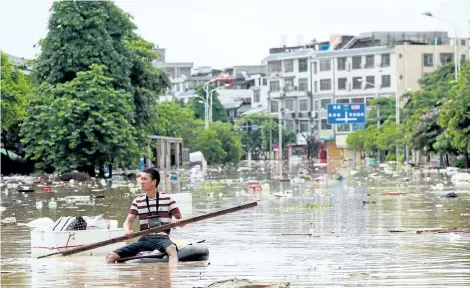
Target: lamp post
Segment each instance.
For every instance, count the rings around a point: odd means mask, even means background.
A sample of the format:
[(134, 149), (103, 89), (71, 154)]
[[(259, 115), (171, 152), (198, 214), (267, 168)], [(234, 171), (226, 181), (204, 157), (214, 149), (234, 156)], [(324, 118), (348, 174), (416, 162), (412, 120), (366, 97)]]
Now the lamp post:
[[(423, 15), (428, 17), (432, 17), (441, 21), (451, 24), (454, 28), (455, 29), (454, 36), (454, 49), (455, 53), (454, 57), (455, 69), (454, 67), (455, 73), (455, 80), (458, 80), (458, 76), (460, 68), (459, 58), (460, 58), (458, 54), (458, 48), (457, 31), (461, 31), (459, 26), (453, 22), (436, 16), (429, 12), (422, 12)], [(461, 35), (461, 34), (462, 33), (458, 34)]]
[[(375, 99), (378, 99), (378, 91), (379, 85), (377, 84), (368, 82), (363, 80), (364, 79), (360, 79), (357, 81), (365, 83), (366, 85), (370, 85), (374, 86), (375, 90)], [(377, 125), (378, 131), (380, 128), (380, 106), (378, 105), (376, 106), (377, 116)], [(378, 148), (377, 153), (377, 157), (380, 164), (380, 149)]]
[(269, 100), (274, 101), (278, 103), (278, 117), (279, 141), (279, 154), (278, 158), (282, 161), (282, 113), (289, 111), (288, 109), (281, 110), (281, 107), (282, 105), (280, 100), (272, 99)]
[(229, 86), (229, 84), (227, 83), (222, 86), (217, 87), (213, 89), (209, 92), (209, 96), (208, 109), (209, 110), (208, 115), (208, 122), (212, 122), (213, 120), (213, 98), (212, 98), (215, 91), (218, 90), (222, 89)]
[(201, 99), (201, 100), (197, 102), (202, 103), (204, 104), (204, 119), (205, 129), (206, 131), (209, 127), (208, 119), (208, 105), (207, 100), (203, 97), (198, 95), (194, 97)]
[(203, 89), (205, 93), (205, 102), (204, 100), (205, 108), (205, 129), (206, 131), (209, 127), (209, 114), (208, 116), (209, 108), (209, 89), (208, 85), (218, 80), (222, 79), (221, 77), (217, 77), (208, 81), (204, 84), (203, 85)]

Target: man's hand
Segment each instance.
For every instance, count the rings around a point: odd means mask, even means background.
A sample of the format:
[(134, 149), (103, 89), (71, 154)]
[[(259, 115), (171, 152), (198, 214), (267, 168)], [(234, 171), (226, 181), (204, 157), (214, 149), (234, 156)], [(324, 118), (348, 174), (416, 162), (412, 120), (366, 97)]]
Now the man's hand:
[(133, 236), (133, 231), (130, 229), (125, 229), (124, 231), (126, 236), (130, 238), (134, 237)]
[[(176, 217), (175, 215), (175, 218), (172, 218), (172, 224), (176, 224), (181, 222), (183, 219), (181, 215), (177, 215)], [(183, 227), (186, 225), (179, 225), (179, 227)], [(176, 218), (177, 216), (179, 218)]]

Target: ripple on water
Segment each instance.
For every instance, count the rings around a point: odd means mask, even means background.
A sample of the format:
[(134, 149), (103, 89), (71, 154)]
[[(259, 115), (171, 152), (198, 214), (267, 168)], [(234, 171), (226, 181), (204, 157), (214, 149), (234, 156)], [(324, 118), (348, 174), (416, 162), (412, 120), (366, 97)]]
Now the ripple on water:
[[(396, 183), (382, 179), (382, 183), (350, 185), (354, 190), (334, 183), (315, 193), (309, 182), (292, 185), (286, 182), (271, 182), (271, 193), (289, 189), (293, 190), (293, 198), (277, 199), (264, 196), (256, 208), (207, 220), (172, 232), (176, 239), (205, 239), (210, 251), (210, 263), (182, 263), (174, 270), (163, 264), (134, 264), (104, 265), (102, 257), (87, 257), (77, 256), (37, 259), (30, 258), (29, 227), (2, 227), (1, 242), (1, 254), (2, 286), (49, 287), (156, 287), (184, 287), (201, 286), (232, 277), (247, 278), (263, 281), (290, 281), (293, 287), (374, 287), (393, 286), (397, 287), (470, 286), (470, 234), (444, 235), (415, 234), (418, 229), (438, 227), (453, 227), (470, 228), (470, 193), (462, 193), (458, 199), (441, 199), (440, 194), (428, 189), (429, 183), (412, 185), (406, 196), (382, 196), (382, 191), (396, 191)], [(55, 193), (35, 193), (27, 197), (16, 192), (2, 193), (2, 202), (7, 208), (1, 217), (9, 217), (13, 212), (21, 224), (40, 217), (49, 217), (55, 219), (60, 216), (75, 215), (76, 211), (67, 207), (71, 205), (58, 202), (57, 209), (49, 209), (46, 205), (36, 210), (36, 201), (47, 202), (49, 198), (91, 193), (60, 190)], [(249, 199), (238, 192), (247, 186), (235, 179), (248, 176), (247, 172), (220, 172), (234, 180), (230, 186), (217, 191), (211, 198), (208, 188), (190, 188), (193, 198), (190, 215), (197, 215), (246, 203)], [(102, 215), (123, 222), (132, 198), (123, 196), (130, 191), (121, 188), (102, 191), (105, 198), (95, 200), (94, 205), (80, 206), (82, 215)], [(286, 209), (284, 208), (312, 204), (332, 207), (312, 210)], [(187, 183), (180, 183), (167, 186), (180, 191)], [(250, 171), (249, 176), (266, 177), (264, 172)], [(363, 204), (367, 192), (375, 204)], [(393, 233), (386, 231), (398, 228), (407, 232)], [(432, 208), (433, 204), (442, 204), (443, 208)], [(366, 189), (368, 185), (375, 185), (376, 189)], [(223, 191), (223, 197), (217, 197), (219, 191)]]

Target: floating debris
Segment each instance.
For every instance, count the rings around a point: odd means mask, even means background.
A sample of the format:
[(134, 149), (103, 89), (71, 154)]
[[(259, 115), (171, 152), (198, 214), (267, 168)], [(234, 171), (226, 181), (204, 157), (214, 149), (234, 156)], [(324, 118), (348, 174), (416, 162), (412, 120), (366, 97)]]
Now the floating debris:
[(470, 229), (462, 229), (454, 227), (455, 228), (444, 228), (438, 229), (420, 230), (416, 231), (417, 234), (432, 233), (440, 234), (443, 233), (470, 233)]
[(442, 198), (457, 198), (458, 196), (459, 195), (454, 192), (451, 192), (444, 195), (439, 196)]
[(296, 206), (286, 207), (276, 208), (275, 210), (289, 211), (290, 210), (301, 211), (307, 210), (324, 209), (333, 207), (330, 205), (320, 205), (312, 204), (308, 204), (306, 205)]
[(398, 195), (405, 195), (409, 193), (406, 192), (383, 192), (383, 195), (397, 196)]
[(290, 282), (282, 283), (270, 283), (254, 282), (247, 279), (239, 279), (233, 278), (235, 279), (224, 280), (216, 282), (205, 287), (197, 286), (192, 287), (195, 288), (286, 288), (290, 287)]
[(17, 224), (16, 219), (16, 217), (8, 217), (1, 220), (1, 226), (17, 225), (15, 224)]

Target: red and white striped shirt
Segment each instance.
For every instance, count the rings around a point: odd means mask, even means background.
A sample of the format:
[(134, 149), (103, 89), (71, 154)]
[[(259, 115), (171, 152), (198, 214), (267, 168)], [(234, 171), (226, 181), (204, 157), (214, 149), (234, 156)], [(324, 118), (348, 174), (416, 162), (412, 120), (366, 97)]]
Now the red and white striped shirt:
[[(161, 225), (167, 224), (171, 223), (172, 216), (180, 214), (180, 211), (176, 203), (169, 194), (158, 192), (156, 198), (148, 198), (148, 207), (147, 204), (147, 196), (145, 194), (134, 199), (131, 205), (129, 213), (135, 215), (139, 217), (140, 231), (148, 229), (148, 216), (159, 216), (161, 221)], [(157, 235), (167, 235), (171, 232), (169, 230), (162, 232), (155, 234)], [(157, 198), (158, 200), (158, 214), (157, 211)]]

